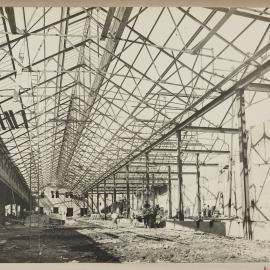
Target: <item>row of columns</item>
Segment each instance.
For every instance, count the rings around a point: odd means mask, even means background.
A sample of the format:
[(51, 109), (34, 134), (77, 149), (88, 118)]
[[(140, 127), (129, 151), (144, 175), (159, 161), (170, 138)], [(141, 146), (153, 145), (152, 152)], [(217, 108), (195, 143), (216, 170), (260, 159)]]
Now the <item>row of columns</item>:
[[(239, 145), (240, 157), (241, 179), (242, 209), (244, 234), (246, 238), (252, 238), (252, 232), (250, 216), (249, 185), (247, 150), (247, 136), (245, 114), (245, 106), (244, 91), (240, 90), (237, 96), (239, 128)], [(177, 173), (179, 190), (178, 191), (179, 196), (178, 201), (178, 216), (179, 220), (184, 220), (183, 190), (183, 178), (182, 169), (183, 165), (182, 160), (182, 153), (181, 146), (182, 142), (181, 133), (180, 129), (177, 134)], [(146, 177), (142, 181), (142, 201), (145, 202), (145, 201), (149, 202), (150, 192), (150, 182), (149, 159), (149, 154), (148, 151), (145, 155), (145, 161)], [(201, 218), (201, 196), (199, 155), (197, 152), (196, 157), (196, 173), (197, 195), (197, 211), (198, 218)], [(171, 179), (171, 166), (168, 166), (168, 187), (169, 215), (170, 219), (172, 216), (172, 192), (171, 190), (172, 186)], [(126, 169), (126, 185), (127, 207), (127, 216), (129, 216), (130, 210), (130, 194), (129, 171), (129, 167), (127, 164)], [(113, 181), (114, 187), (112, 196), (113, 202), (116, 202), (116, 182), (115, 175), (113, 175)], [(106, 182), (104, 182), (104, 208), (106, 208)], [(98, 185), (97, 188), (97, 211), (99, 211), (99, 198)], [(231, 192), (229, 195), (229, 215), (231, 215)], [(132, 207), (134, 207), (134, 196), (132, 199)], [(232, 167), (232, 162), (230, 159), (230, 167)], [(93, 206), (93, 194), (92, 196), (92, 208)], [(144, 194), (144, 186), (146, 191)], [(138, 207), (138, 199), (137, 201), (137, 209)], [(137, 190), (138, 192), (138, 185)]]

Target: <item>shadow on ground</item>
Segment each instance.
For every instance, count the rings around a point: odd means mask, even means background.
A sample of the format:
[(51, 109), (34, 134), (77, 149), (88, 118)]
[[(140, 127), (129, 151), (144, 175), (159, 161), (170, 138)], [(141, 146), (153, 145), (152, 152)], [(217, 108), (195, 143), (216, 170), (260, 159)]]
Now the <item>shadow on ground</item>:
[(80, 234), (76, 231), (79, 227), (73, 228), (62, 228), (55, 231), (43, 229), (39, 232), (37, 229), (33, 228), (31, 232), (31, 240), (29, 236), (29, 229), (22, 227), (3, 229), (0, 230), (0, 263), (18, 263), (22, 262), (29, 263), (35, 263), (39, 262), (44, 263), (78, 262), (109, 262), (107, 263), (119, 262), (119, 258), (114, 255), (110, 254), (106, 251), (96, 242), (91, 237)]

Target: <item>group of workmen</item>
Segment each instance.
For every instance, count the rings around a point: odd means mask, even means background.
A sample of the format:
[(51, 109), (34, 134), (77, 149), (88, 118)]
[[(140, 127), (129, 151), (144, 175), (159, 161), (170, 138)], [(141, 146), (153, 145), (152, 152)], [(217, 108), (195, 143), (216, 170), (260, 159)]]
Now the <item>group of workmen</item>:
[(146, 228), (152, 228), (163, 227), (165, 226), (164, 213), (163, 208), (160, 208), (159, 205), (155, 205), (151, 206), (148, 201), (145, 201), (144, 206), (143, 204), (141, 216), (136, 217), (139, 221), (142, 220), (143, 220), (145, 229)]
[[(131, 211), (130, 216), (130, 218), (133, 224), (135, 224), (134, 221), (140, 222), (144, 221), (144, 227), (146, 228), (150, 228), (165, 227), (166, 223), (163, 208), (160, 208), (159, 205), (155, 205), (151, 206), (148, 201), (145, 201), (141, 211)], [(118, 227), (118, 223), (117, 221), (119, 217), (119, 208), (115, 208), (112, 212), (111, 219), (112, 217), (112, 226), (116, 225), (116, 227)]]
[(208, 218), (213, 217), (215, 212), (216, 208), (215, 206), (210, 207), (208, 204), (207, 207), (205, 203), (203, 206), (202, 213), (204, 218)]

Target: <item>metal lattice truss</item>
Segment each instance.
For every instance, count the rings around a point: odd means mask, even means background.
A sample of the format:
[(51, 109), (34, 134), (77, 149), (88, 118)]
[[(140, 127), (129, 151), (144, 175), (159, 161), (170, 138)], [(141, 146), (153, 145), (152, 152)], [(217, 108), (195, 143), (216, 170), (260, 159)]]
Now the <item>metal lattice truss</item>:
[[(269, 69), (269, 31), (270, 13), (269, 9), (215, 8), (145, 8), (1, 8), (0, 41), (0, 105), (1, 113), (12, 108), (15, 114), (24, 108), (29, 124), (28, 130), (21, 124), (19, 129), (0, 130), (2, 138), (10, 152), (11, 157), (33, 189), (50, 184), (61, 185), (80, 193), (91, 189), (117, 172), (121, 182), (121, 172), (127, 164), (134, 165), (130, 170), (143, 171), (134, 176), (134, 184), (143, 177), (145, 154), (149, 152), (150, 170), (159, 173), (161, 181), (164, 165), (176, 162), (177, 139), (175, 133), (178, 129), (182, 129), (183, 164), (192, 167), (195, 160), (194, 151), (201, 151), (201, 163), (209, 162), (209, 154), (227, 153), (229, 148), (226, 138), (232, 132), (204, 132), (203, 128), (236, 128), (231, 123), (233, 103), (237, 89), (244, 87), (252, 92), (251, 104), (258, 94), (268, 97)], [(194, 173), (188, 167), (183, 173)]]

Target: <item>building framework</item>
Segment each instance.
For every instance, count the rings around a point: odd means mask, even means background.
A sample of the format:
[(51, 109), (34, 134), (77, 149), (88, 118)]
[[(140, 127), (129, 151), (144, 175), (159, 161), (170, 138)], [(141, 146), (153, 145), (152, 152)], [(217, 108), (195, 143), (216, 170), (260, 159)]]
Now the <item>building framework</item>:
[[(239, 162), (240, 172), (237, 180), (241, 187), (241, 207), (245, 236), (252, 238), (249, 172), (248, 141), (245, 110), (269, 98), (270, 85), (269, 30), (270, 14), (268, 8), (217, 8), (171, 7), (149, 8), (145, 7), (33, 8), (2, 7), (0, 11), (1, 20), (0, 27), (0, 135), (6, 150), (0, 153), (16, 166), (23, 190), (13, 189), (11, 176), (4, 181), (0, 179), (26, 203), (31, 205), (32, 197), (48, 185), (65, 187), (79, 197), (87, 194), (92, 197), (97, 193), (102, 196), (106, 207), (106, 193), (111, 193), (114, 202), (118, 193), (124, 193), (130, 208), (132, 195), (142, 192), (143, 200), (149, 201), (152, 188), (167, 185), (171, 195), (172, 181), (177, 183), (177, 206), (179, 219), (184, 219), (186, 177), (193, 176), (196, 181), (196, 216), (202, 216), (202, 168), (218, 168), (223, 164), (219, 159), (228, 160), (229, 182), (228, 217), (232, 216), (233, 184), (233, 173), (235, 162)], [(170, 195), (168, 216), (172, 216), (172, 199)], [(235, 156), (235, 144), (239, 150)]]

